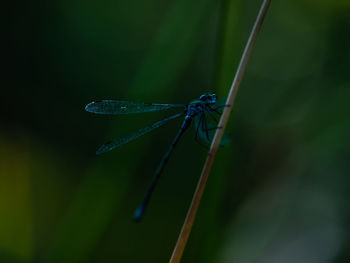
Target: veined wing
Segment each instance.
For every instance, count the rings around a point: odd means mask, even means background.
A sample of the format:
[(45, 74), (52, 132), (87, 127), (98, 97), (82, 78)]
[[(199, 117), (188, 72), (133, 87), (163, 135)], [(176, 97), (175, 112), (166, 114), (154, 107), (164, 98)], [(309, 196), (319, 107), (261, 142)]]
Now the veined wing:
[(183, 113), (179, 113), (168, 117), (153, 124), (145, 127), (124, 137), (119, 138), (111, 141), (104, 144), (97, 150), (96, 154), (101, 154), (107, 152), (123, 145), (147, 133), (163, 125), (168, 122), (168, 121), (184, 115)]
[(151, 103), (133, 102), (129, 101), (107, 100), (101, 100), (99, 101), (95, 101), (88, 104), (85, 108), (86, 111), (97, 114), (111, 114), (115, 115), (124, 114), (131, 114), (158, 111), (176, 107), (185, 107), (185, 104), (161, 104)]

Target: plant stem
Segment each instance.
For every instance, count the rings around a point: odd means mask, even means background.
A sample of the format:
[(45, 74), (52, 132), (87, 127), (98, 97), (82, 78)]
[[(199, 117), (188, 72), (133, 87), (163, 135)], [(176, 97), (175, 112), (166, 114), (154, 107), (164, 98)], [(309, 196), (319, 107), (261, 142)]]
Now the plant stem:
[(227, 98), (226, 103), (227, 107), (224, 110), (219, 122), (219, 129), (217, 129), (213, 140), (205, 163), (200, 177), (188, 212), (170, 260), (169, 263), (179, 263), (181, 259), (195, 219), (197, 212), (205, 187), (209, 174), (215, 158), (216, 153), (219, 147), (222, 136), (228, 120), (242, 79), (250, 56), (265, 17), (270, 4), (271, 0), (264, 0), (246, 45), (243, 53), (236, 73)]

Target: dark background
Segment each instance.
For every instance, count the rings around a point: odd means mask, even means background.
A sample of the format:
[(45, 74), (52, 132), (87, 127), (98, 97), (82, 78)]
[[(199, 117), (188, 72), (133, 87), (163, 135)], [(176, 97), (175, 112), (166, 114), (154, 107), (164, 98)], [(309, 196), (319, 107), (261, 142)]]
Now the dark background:
[[(1, 87), (0, 125), (0, 262), (66, 262), (167, 262), (181, 227), (207, 152), (193, 140), (194, 128), (184, 136), (169, 162), (143, 221), (138, 224), (132, 222), (132, 213), (142, 198), (157, 165), (180, 126), (181, 120), (177, 120), (115, 151), (96, 157), (94, 151), (105, 141), (121, 136), (169, 115), (172, 111), (126, 116), (97, 116), (84, 111), (84, 106), (94, 99), (112, 99), (167, 103), (186, 103), (206, 92), (213, 92), (223, 99), (228, 91), (245, 43), (261, 3), (256, 0), (198, 0), (100, 1), (59, 0), (53, 1), (13, 1), (4, 9), (5, 23), (3, 56), (4, 74)], [(283, 0), (273, 1), (251, 57), (227, 130), (233, 142), (218, 153), (184, 257), (182, 262), (272, 262), (297, 263), (350, 262), (349, 222), (350, 88), (350, 2), (346, 0)]]

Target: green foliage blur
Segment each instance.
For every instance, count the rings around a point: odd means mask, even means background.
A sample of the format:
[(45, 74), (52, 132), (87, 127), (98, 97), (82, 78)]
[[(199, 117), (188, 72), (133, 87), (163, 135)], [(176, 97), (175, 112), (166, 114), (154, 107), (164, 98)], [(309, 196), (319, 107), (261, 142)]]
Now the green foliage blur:
[[(7, 14), (3, 53), (5, 69), (1, 87), (0, 126), (0, 262), (78, 263), (87, 262), (168, 262), (182, 224), (207, 152), (193, 140), (194, 129), (186, 134), (171, 157), (142, 222), (137, 224), (132, 221), (133, 211), (141, 200), (156, 167), (180, 125), (181, 120), (176, 120), (133, 142), (107, 154), (95, 156), (95, 150), (106, 141), (128, 133), (169, 115), (171, 111), (130, 116), (98, 116), (84, 112), (84, 105), (96, 99), (112, 99), (167, 103), (186, 103), (205, 92), (213, 92), (222, 98), (226, 96), (246, 41), (262, 1), (255, 0), (85, 1), (74, 0), (40, 1), (11, 1), (3, 11)], [(321, 263), (350, 261), (350, 167), (349, 163), (350, 149), (350, 2), (346, 0), (273, 0), (247, 69), (227, 130), (233, 142), (219, 152), (182, 262), (220, 263), (287, 262)]]

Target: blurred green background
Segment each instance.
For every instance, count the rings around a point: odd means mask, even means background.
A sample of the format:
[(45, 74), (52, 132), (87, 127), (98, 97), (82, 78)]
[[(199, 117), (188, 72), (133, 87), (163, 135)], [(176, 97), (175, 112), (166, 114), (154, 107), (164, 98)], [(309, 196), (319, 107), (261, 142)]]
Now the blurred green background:
[[(213, 92), (222, 98), (226, 96), (244, 46), (261, 3), (257, 0), (204, 0), (96, 1), (63, 0), (59, 1), (11, 1), (3, 11), (7, 14), (3, 53), (5, 69), (1, 87), (0, 127), (0, 262), (76, 263), (81, 262), (168, 262), (181, 227), (207, 152), (193, 140), (193, 129), (184, 136), (169, 162), (143, 221), (138, 224), (132, 222), (133, 211), (141, 200), (157, 165), (180, 126), (181, 120), (177, 120), (111, 153), (95, 157), (94, 151), (105, 141), (121, 136), (169, 115), (172, 111), (129, 116), (98, 116), (84, 112), (84, 106), (94, 99), (114, 99), (166, 103), (186, 103), (205, 92)], [(272, 262), (301, 263), (350, 262), (350, 167), (349, 162), (350, 148), (350, 79), (350, 2), (346, 0), (280, 0), (272, 3), (247, 69), (227, 131), (232, 138), (230, 145), (219, 152), (182, 262), (237, 262), (241, 263)]]

